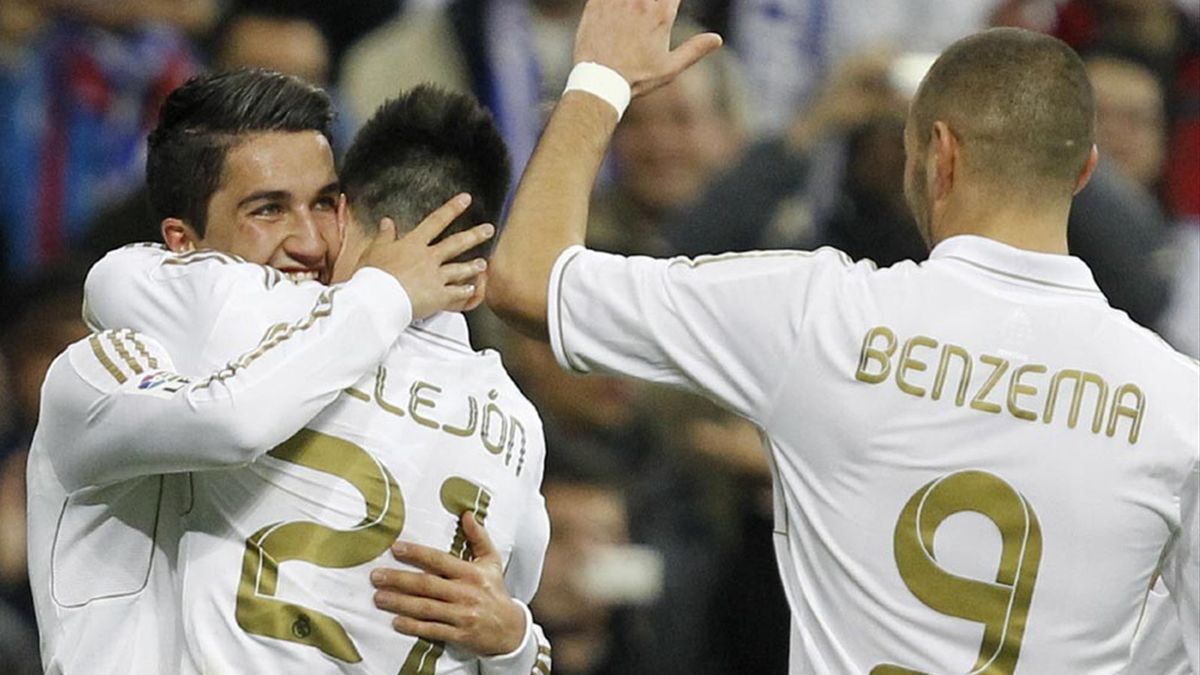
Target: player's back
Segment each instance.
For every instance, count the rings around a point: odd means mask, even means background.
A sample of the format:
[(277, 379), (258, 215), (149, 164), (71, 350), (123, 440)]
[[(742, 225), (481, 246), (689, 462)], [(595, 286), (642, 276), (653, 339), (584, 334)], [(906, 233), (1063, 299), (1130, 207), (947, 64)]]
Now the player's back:
[(766, 421), (777, 476), (778, 546), (794, 615), (793, 672), (930, 672), (1114, 673), (1123, 667), (1147, 591), (1172, 533), (1180, 527), (1179, 493), (1195, 476), (1200, 440), (1200, 388), (1196, 365), (1107, 305), (1082, 262), (1062, 256), (1031, 254), (972, 236), (943, 242), (930, 262), (875, 271), (865, 264), (815, 277), (806, 294), (804, 328), (797, 331), (794, 365)]
[(539, 492), (544, 453), (540, 419), (507, 376), (495, 352), (474, 353), (467, 342), (465, 321), (457, 314), (444, 314), (407, 330), (378, 369), (349, 390), (297, 436), (246, 468), (193, 474), (195, 502), (181, 549), (186, 565), (183, 593), (185, 623), (194, 667), (202, 672), (406, 673), (476, 673), (474, 655), (398, 634), (391, 628), (392, 615), (374, 607), (370, 570), (383, 566), (398, 566), (389, 549), (397, 538), (465, 555), (460, 513), (475, 511), (510, 568), (507, 578), (514, 596), (529, 599), (536, 587), (549, 526)]

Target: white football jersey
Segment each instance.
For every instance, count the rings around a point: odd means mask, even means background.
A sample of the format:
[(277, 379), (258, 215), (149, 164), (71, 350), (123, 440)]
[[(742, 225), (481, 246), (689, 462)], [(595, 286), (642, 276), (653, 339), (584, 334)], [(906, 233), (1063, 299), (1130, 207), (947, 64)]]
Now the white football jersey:
[[(28, 462), (29, 571), (41, 638), (43, 664), (48, 673), (112, 673), (153, 675), (181, 672), (183, 637), (175, 572), (183, 516), (193, 500), (188, 471), (244, 465), (293, 434), (380, 360), (409, 320), (408, 300), (393, 279), (379, 272), (366, 271), (308, 308), (319, 308), (318, 326), (279, 343), (230, 378), (225, 369), (206, 378), (180, 377), (169, 353), (154, 339), (126, 330), (101, 331), (74, 344), (52, 363), (44, 384), (40, 416)], [(326, 368), (306, 368), (312, 361), (328, 363)]]
[(1076, 258), (1023, 251), (981, 237), (957, 236), (938, 245), (927, 262), (877, 270), (868, 262), (854, 264), (837, 250), (764, 252), (672, 260), (618, 257), (573, 247), (560, 256), (550, 280), (548, 316), (552, 346), (562, 366), (581, 372), (604, 370), (683, 387), (710, 396), (764, 428), (775, 482), (777, 556), (792, 615), (791, 673), (1117, 673), (1123, 671), (1151, 582), (1161, 574), (1177, 607), (1193, 668), (1200, 657), (1200, 369), (1106, 303), (1086, 266)]
[[(363, 270), (343, 286), (292, 285), (272, 270), (209, 251), (179, 257), (156, 246), (115, 251), (93, 270), (87, 286), (87, 314), (93, 325), (138, 328), (160, 340), (127, 331), (99, 333), (139, 341), (158, 362), (147, 374), (170, 383), (157, 397), (131, 395), (127, 383), (98, 395), (87, 389), (71, 402), (74, 409), (96, 411), (85, 431), (113, 430), (81, 445), (126, 461), (108, 477), (131, 485), (157, 471), (192, 472), (164, 478), (179, 489), (172, 509), (156, 521), (175, 523), (167, 565), (151, 567), (151, 574), (169, 578), (175, 597), (157, 603), (178, 606), (168, 639), (178, 644), (178, 667), (156, 669), (150, 662), (138, 672), (530, 673), (548, 669), (548, 647), (536, 626), (527, 625), (525, 643), (511, 654), (484, 659), (394, 633), (389, 614), (374, 608), (368, 571), (382, 565), (397, 565), (387, 548), (397, 537), (465, 554), (457, 513), (474, 510), (507, 560), (506, 579), (514, 596), (527, 601), (535, 591), (549, 530), (538, 489), (544, 452), (539, 419), (505, 375), (494, 353), (475, 354), (465, 347), (465, 323), (459, 315), (445, 315), (411, 328), (395, 342), (408, 317), (407, 301), (393, 279), (375, 270)], [(130, 419), (155, 421), (155, 442), (176, 431), (187, 437), (143, 467), (138, 451), (129, 451)], [(339, 325), (367, 334), (391, 333), (380, 349), (364, 338), (345, 339)], [(395, 324), (397, 310), (359, 312), (359, 295), (366, 305), (402, 305), (403, 323)], [(89, 479), (97, 469), (71, 457), (59, 462)], [(117, 366), (140, 349), (122, 341), (123, 351), (104, 352)], [(312, 427), (282, 441), (340, 395)], [(63, 381), (78, 390), (79, 372), (64, 368)], [(211, 373), (203, 378), (183, 378), (177, 372)], [(215, 446), (206, 460), (193, 448)]]
[(468, 344), (465, 320), (459, 314), (441, 314), (406, 331), (376, 371), (356, 385), (293, 438), (245, 468), (193, 473), (195, 506), (185, 518), (182, 550), (184, 625), (189, 647), (200, 673), (239, 673), (250, 663), (254, 672), (292, 672), (424, 675), (479, 673), (476, 655), (395, 633), (389, 613), (374, 607), (369, 572), (379, 566), (403, 567), (390, 555), (390, 545), (398, 538), (467, 556), (459, 518), (464, 511), (475, 511), (507, 564), (506, 580), (513, 596), (528, 602), (536, 591), (550, 527), (539, 491), (544, 453), (540, 419), (508, 377), (496, 352), (475, 353)]

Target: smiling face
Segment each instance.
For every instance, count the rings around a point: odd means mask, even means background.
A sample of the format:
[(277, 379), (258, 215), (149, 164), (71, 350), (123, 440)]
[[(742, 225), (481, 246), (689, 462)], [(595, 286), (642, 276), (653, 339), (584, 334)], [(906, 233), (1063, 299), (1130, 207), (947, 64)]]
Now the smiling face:
[(312, 279), (328, 282), (340, 244), (336, 213), (338, 186), (333, 156), (328, 140), (316, 131), (298, 132), (269, 132), (252, 135), (229, 149), (225, 158), (220, 184), (209, 200), (205, 234), (195, 245), (235, 254), (251, 262), (269, 265), (284, 272), (295, 280)]

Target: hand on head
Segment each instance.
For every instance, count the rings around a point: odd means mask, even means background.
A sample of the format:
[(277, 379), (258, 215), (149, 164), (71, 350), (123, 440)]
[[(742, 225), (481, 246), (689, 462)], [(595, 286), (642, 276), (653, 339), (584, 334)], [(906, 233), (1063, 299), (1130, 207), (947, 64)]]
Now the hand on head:
[(431, 243), (471, 204), (471, 197), (461, 193), (430, 214), (410, 232), (397, 239), (395, 222), (386, 217), (381, 223), (379, 231), (360, 256), (356, 269), (376, 267), (394, 276), (404, 288), (412, 306), (413, 320), (425, 318), (439, 311), (465, 311), (479, 305), (483, 298), (486, 275), (486, 260), (479, 258), (465, 262), (452, 262), (456, 257), (491, 238), (495, 232), (495, 226), (486, 223), (448, 237), (436, 243)]
[(614, 69), (628, 81), (635, 97), (644, 94), (668, 83), (680, 73), (722, 45), (722, 37), (712, 32), (694, 36), (675, 49), (670, 49), (670, 37), (681, 0), (589, 0), (582, 15), (575, 40), (574, 59), (575, 63), (594, 62)]

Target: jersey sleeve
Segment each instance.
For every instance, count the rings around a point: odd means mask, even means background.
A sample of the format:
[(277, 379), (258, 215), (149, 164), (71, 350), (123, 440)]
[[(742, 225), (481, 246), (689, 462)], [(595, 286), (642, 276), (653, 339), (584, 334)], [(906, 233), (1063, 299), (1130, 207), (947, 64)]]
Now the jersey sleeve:
[(1200, 460), (1194, 463), (1180, 494), (1180, 506), (1181, 526), (1164, 560), (1162, 577), (1176, 605), (1185, 646), (1193, 672), (1200, 672)]
[(552, 270), (548, 299), (548, 329), (553, 350), (561, 366), (580, 373), (602, 370), (687, 389), (711, 397), (756, 422), (767, 415), (794, 353), (798, 336), (807, 320), (807, 298), (826, 280), (834, 281), (852, 266), (846, 256), (834, 250), (758, 252), (666, 260), (618, 256), (572, 247), (562, 254)]
[[(204, 373), (226, 363), (258, 344), (264, 336), (307, 315), (327, 288), (315, 282), (294, 284), (274, 269), (208, 249), (178, 255), (157, 246), (136, 246), (112, 251), (92, 268), (85, 284), (85, 317), (94, 330), (130, 329), (152, 336), (170, 352), (179, 371), (189, 374)], [(412, 309), (398, 281), (379, 270), (364, 269), (344, 285), (370, 286), (367, 293), (349, 294), (339, 299), (341, 314), (363, 313), (380, 323), (408, 325)]]
[(544, 500), (540, 493), (536, 492), (526, 508), (505, 573), (506, 585), (515, 602), (519, 603), (526, 614), (526, 630), (524, 640), (519, 647), (508, 654), (480, 658), (481, 675), (549, 675), (551, 663), (551, 647), (540, 626), (534, 620), (527, 605), (536, 593), (539, 584), (550, 533), (550, 524)]
[(248, 463), (296, 432), (380, 360), (407, 323), (407, 312), (378, 312), (375, 307), (387, 304), (380, 293), (403, 293), (393, 279), (379, 272), (364, 270), (347, 284), (324, 289), (302, 316), (267, 333), (257, 345), (209, 373), (180, 373), (172, 354), (155, 338), (126, 329), (102, 331), (74, 344), (52, 364), (44, 386), (39, 428), (47, 431), (43, 443), (60, 480), (68, 490), (114, 482), (136, 476), (226, 467)]

